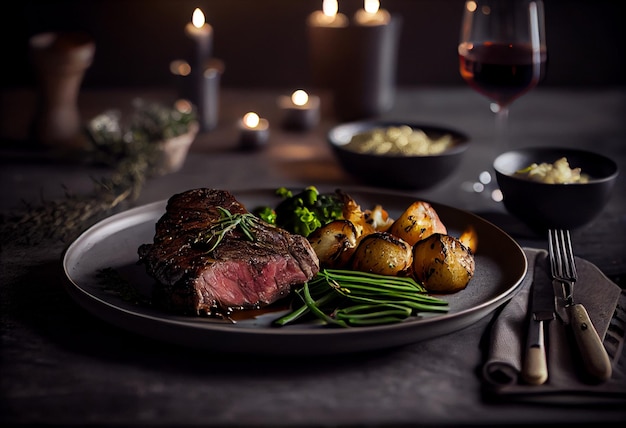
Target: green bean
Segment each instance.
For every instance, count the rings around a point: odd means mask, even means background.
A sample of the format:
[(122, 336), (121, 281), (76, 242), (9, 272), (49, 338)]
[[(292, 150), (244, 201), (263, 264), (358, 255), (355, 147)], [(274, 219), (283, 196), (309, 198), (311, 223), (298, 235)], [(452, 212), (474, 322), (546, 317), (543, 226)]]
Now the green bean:
[(299, 297), (294, 303), (294, 310), (274, 321), (275, 325), (282, 326), (302, 320), (306, 315), (313, 315), (325, 324), (345, 327), (384, 324), (400, 322), (421, 312), (445, 312), (449, 310), (447, 301), (428, 295), (425, 288), (410, 277), (395, 277), (356, 271), (332, 269), (323, 269), (317, 276), (296, 289), (295, 295)]

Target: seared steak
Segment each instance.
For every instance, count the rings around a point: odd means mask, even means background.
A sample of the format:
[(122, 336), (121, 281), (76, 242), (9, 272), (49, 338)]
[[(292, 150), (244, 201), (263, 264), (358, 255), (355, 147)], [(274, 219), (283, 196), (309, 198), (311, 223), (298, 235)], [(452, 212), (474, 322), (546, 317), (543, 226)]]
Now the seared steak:
[(305, 237), (288, 232), (259, 220), (253, 230), (254, 240), (250, 240), (239, 227), (227, 232), (214, 250), (205, 242), (199, 242), (198, 237), (210, 230), (222, 217), (220, 207), (234, 214), (244, 214), (248, 212), (228, 191), (200, 188), (174, 195), (168, 201), (166, 213), (158, 220), (153, 243), (141, 245), (138, 250), (140, 263), (145, 264), (147, 273), (158, 281), (155, 291), (155, 301), (176, 312), (213, 315), (224, 315), (235, 309), (247, 309), (258, 308), (274, 302), (289, 293), (292, 285), (300, 284), (312, 278), (319, 271), (319, 260)]

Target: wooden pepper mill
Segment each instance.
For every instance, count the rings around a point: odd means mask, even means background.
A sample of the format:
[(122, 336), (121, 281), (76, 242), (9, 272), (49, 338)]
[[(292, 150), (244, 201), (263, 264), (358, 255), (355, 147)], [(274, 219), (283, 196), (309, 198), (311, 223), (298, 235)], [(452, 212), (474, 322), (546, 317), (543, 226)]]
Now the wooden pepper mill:
[(30, 48), (32, 61), (34, 65), (39, 86), (39, 102), (33, 126), (33, 139), (43, 145), (69, 149), (77, 149), (85, 145), (81, 130), (81, 121), (78, 108), (78, 94), (85, 71), (91, 64), (95, 53), (95, 44), (90, 36), (81, 32), (53, 33), (49, 32), (35, 35), (30, 40)]

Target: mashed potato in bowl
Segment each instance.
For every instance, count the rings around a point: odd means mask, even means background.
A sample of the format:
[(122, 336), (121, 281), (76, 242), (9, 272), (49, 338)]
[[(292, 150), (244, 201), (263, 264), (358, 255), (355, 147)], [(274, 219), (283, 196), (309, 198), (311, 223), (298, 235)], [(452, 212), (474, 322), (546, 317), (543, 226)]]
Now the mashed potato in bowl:
[(382, 128), (376, 128), (368, 131), (355, 134), (344, 148), (359, 153), (364, 153), (395, 156), (401, 155), (408, 156), (424, 156), (440, 154), (452, 147), (454, 141), (452, 135), (446, 134), (437, 138), (431, 138), (422, 129), (415, 129), (409, 126), (393, 126)]
[(563, 157), (552, 163), (534, 163), (527, 167), (520, 170), (516, 171), (515, 175), (524, 178), (534, 181), (550, 184), (588, 183), (589, 179), (589, 175), (581, 173), (581, 168), (570, 168), (567, 158)]

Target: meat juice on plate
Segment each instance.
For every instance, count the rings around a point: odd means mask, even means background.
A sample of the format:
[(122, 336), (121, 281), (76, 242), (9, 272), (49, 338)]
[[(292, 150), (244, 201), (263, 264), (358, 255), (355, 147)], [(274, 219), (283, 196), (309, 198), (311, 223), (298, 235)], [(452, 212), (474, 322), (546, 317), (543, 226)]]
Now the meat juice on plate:
[(460, 73), (466, 82), (473, 88), (502, 106), (507, 105), (534, 87), (538, 82), (545, 66), (546, 52), (540, 52), (540, 65), (534, 64), (533, 58), (534, 54), (530, 44), (512, 44), (488, 42), (477, 44), (467, 42), (459, 45)]

